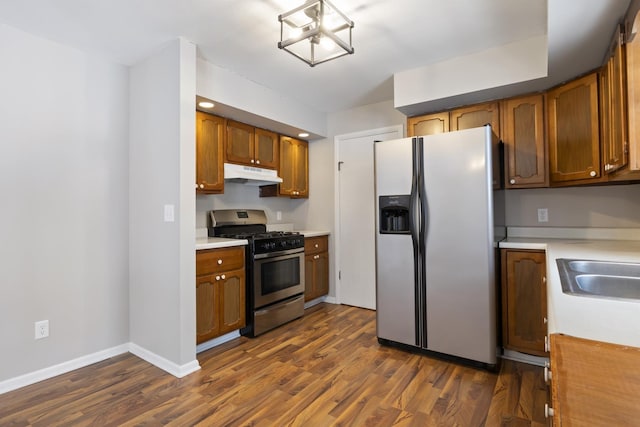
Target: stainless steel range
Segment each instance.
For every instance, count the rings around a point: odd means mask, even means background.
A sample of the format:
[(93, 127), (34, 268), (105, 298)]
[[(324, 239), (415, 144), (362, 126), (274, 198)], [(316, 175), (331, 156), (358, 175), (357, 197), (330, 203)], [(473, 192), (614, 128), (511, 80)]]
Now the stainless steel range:
[(242, 335), (253, 337), (304, 315), (304, 237), (298, 233), (288, 232), (266, 232), (267, 217), (263, 210), (215, 210), (210, 212), (211, 225), (208, 230), (208, 236), (244, 239), (249, 241), (246, 253), (246, 264), (247, 326), (240, 331)]

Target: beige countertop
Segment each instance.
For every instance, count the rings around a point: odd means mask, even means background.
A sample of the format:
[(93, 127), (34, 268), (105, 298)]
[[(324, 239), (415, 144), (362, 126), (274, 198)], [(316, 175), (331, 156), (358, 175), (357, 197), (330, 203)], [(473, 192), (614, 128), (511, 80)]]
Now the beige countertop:
[(305, 236), (306, 237), (315, 237), (328, 235), (331, 233), (327, 231), (323, 231), (303, 230), (295, 230), (299, 233)]
[(196, 250), (212, 249), (229, 247), (238, 246), (244, 246), (248, 244), (248, 241), (244, 239), (233, 239), (213, 237), (197, 237), (196, 240)]
[[(566, 258), (626, 262), (640, 262), (640, 240), (619, 240), (613, 239), (573, 238), (578, 233), (573, 232), (566, 234), (558, 233), (558, 238), (543, 236), (528, 237), (524, 236), (510, 237), (499, 244), (501, 248), (546, 250), (548, 313), (548, 333), (561, 333), (573, 336), (618, 344), (640, 347), (640, 301), (573, 295), (563, 293), (556, 261), (559, 258)], [(626, 233), (598, 234), (598, 237), (638, 237), (635, 230)]]

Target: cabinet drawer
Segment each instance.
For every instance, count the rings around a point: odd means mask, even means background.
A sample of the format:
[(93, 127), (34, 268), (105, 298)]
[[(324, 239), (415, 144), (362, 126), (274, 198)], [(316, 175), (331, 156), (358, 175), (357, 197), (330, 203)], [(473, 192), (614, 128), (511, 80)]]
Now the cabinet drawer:
[(305, 238), (305, 254), (313, 254), (328, 251), (328, 236), (319, 236), (317, 237), (313, 237)]
[(217, 249), (213, 249), (197, 251), (196, 256), (196, 275), (200, 275), (245, 268), (244, 267), (244, 247), (240, 246), (241, 247), (234, 247)]

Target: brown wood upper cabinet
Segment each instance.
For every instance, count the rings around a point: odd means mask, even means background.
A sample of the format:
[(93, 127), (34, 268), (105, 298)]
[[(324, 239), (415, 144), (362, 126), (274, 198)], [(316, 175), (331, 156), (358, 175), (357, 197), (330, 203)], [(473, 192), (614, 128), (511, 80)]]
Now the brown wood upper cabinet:
[(502, 306), (503, 344), (504, 348), (538, 356), (546, 356), (545, 339), (547, 332), (546, 266), (545, 251), (533, 251), (502, 249)]
[(623, 35), (621, 31), (621, 26), (618, 26), (609, 52), (609, 58), (603, 67), (600, 76), (600, 95), (603, 155), (603, 167), (605, 174), (609, 174), (626, 166), (628, 162), (627, 155), (627, 130), (626, 85), (624, 57)]
[(479, 127), (490, 124), (494, 133), (500, 138), (499, 104), (497, 102), (491, 103), (479, 104), (457, 109), (450, 111), (450, 130), (453, 131)]
[(628, 172), (636, 173), (636, 177), (640, 177), (640, 34), (636, 33), (640, 30), (640, 12), (637, 12), (635, 16), (631, 16), (625, 25), (629, 30), (625, 36), (626, 42), (624, 50), (626, 62), (627, 96), (628, 101), (627, 105), (628, 109), (628, 160), (629, 164), (627, 168)]
[(407, 137), (429, 135), (447, 132), (449, 131), (449, 113), (447, 112), (438, 113), (408, 118), (407, 123)]
[(278, 169), (278, 136), (276, 133), (250, 126), (242, 123), (229, 120), (227, 124), (226, 141), (226, 160), (231, 163), (274, 169)]
[(196, 188), (199, 193), (222, 193), (224, 189), (223, 165), (224, 161), (224, 143), (226, 120), (220, 117), (198, 111), (196, 111)]
[(279, 176), (283, 179), (282, 183), (278, 185), (278, 194), (282, 196), (288, 196), (294, 198), (308, 198), (309, 194), (308, 177), (308, 142), (285, 136), (280, 136), (280, 163)]
[(550, 181), (551, 185), (562, 185), (597, 182), (603, 181), (601, 171), (598, 102), (598, 73), (592, 73), (583, 77), (552, 89), (547, 94), (547, 109)]
[(525, 188), (544, 187), (548, 186), (547, 160), (544, 121), (544, 97), (541, 93), (502, 101), (500, 107), (501, 115), (501, 132), (505, 150), (504, 163), (506, 188)]

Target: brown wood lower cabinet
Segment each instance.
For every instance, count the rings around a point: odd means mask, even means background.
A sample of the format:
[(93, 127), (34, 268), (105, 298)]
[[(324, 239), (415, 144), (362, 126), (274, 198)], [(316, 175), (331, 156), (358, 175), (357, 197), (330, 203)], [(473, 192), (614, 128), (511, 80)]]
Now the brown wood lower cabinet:
[(244, 327), (246, 323), (244, 251), (244, 247), (233, 247), (235, 248), (214, 249), (198, 251), (196, 257), (196, 342), (201, 343), (224, 334)]
[(550, 378), (552, 393), (553, 420), (555, 426), (637, 426), (640, 422), (640, 380), (638, 374), (640, 363), (640, 348), (613, 344), (568, 336), (560, 334), (552, 334), (550, 338), (551, 350)]
[(328, 236), (318, 236), (316, 237), (305, 238), (305, 301), (309, 301), (328, 294), (329, 288), (329, 268), (328, 245)]
[(545, 339), (547, 332), (546, 318), (547, 314), (546, 283), (546, 256), (544, 251), (520, 250), (502, 249), (502, 308), (503, 346), (507, 349), (538, 356), (546, 356)]

